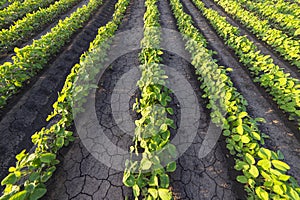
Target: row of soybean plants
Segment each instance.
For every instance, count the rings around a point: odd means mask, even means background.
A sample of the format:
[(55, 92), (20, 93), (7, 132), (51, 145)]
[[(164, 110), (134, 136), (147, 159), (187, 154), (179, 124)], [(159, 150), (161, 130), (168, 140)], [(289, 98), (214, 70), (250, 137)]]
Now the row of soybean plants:
[(216, 2), (229, 14), (235, 19), (239, 21), (249, 29), (253, 33), (260, 39), (269, 45), (281, 55), (282, 57), (300, 70), (300, 41), (295, 38), (289, 36), (282, 31), (271, 27), (267, 20), (262, 20), (255, 14), (250, 12), (243, 8), (241, 4), (238, 3), (234, 0), (213, 0)]
[[(60, 162), (56, 159), (58, 150), (67, 145), (74, 140), (73, 132), (68, 130), (73, 121), (72, 104), (72, 96), (76, 96), (79, 104), (83, 104), (84, 100), (79, 98), (80, 94), (82, 97), (88, 95), (90, 88), (95, 86), (88, 83), (95, 78), (97, 73), (101, 70), (99, 66), (106, 60), (107, 53), (110, 48), (110, 40), (114, 35), (124, 15), (130, 0), (119, 0), (115, 7), (115, 11), (112, 20), (104, 26), (98, 29), (98, 33), (93, 42), (91, 42), (89, 50), (83, 54), (80, 59), (80, 63), (73, 66), (71, 72), (67, 77), (63, 88), (59, 95), (58, 99), (53, 105), (54, 110), (48, 118), (48, 121), (55, 116), (60, 116), (60, 120), (56, 123), (52, 125), (49, 129), (43, 128), (32, 136), (32, 141), (35, 146), (33, 153), (28, 153), (24, 150), (16, 156), (17, 161), (16, 166), (10, 167), (8, 176), (3, 179), (1, 184), (6, 186), (2, 197), (0, 197), (1, 200), (23, 200), (28, 199), (33, 200), (41, 198), (46, 192), (45, 182), (50, 178), (56, 169), (55, 165), (56, 165)], [(84, 80), (86, 83), (79, 93), (74, 87), (74, 83), (81, 77), (86, 77)], [(88, 72), (93, 72), (91, 73), (85, 74)]]
[(0, 66), (0, 108), (6, 104), (8, 98), (14, 94), (18, 92), (25, 82), (37, 74), (37, 72), (45, 67), (45, 66), (55, 54), (57, 54), (79, 28), (83, 27), (84, 23), (89, 19), (94, 11), (102, 4), (102, 0), (91, 0), (88, 4), (83, 6), (72, 13), (70, 17), (65, 18), (63, 21), (59, 21), (57, 25), (51, 29), (51, 31), (45, 35), (44, 35), (38, 40), (34, 40), (32, 44), (25, 47), (21, 49), (15, 48), (16, 55), (12, 57), (13, 62), (7, 62)]
[(172, 194), (169, 189), (169, 177), (167, 173), (175, 171), (176, 167), (176, 163), (174, 160), (176, 156), (176, 147), (170, 143), (170, 133), (169, 128), (174, 126), (174, 122), (167, 117), (167, 113), (173, 114), (173, 109), (166, 107), (171, 100), (169, 94), (169, 90), (164, 86), (167, 78), (165, 72), (161, 67), (161, 56), (163, 53), (160, 48), (161, 33), (159, 21), (159, 12), (156, 4), (158, 0), (145, 0), (146, 10), (144, 17), (144, 36), (141, 42), (141, 46), (142, 50), (139, 55), (141, 65), (140, 67), (142, 75), (137, 84), (141, 92), (141, 96), (134, 105), (135, 111), (142, 116), (135, 121), (136, 126), (135, 130), (134, 143), (130, 148), (132, 157), (137, 156), (141, 153), (141, 160), (130, 159), (126, 161), (126, 168), (124, 172), (123, 181), (124, 185), (132, 188), (135, 200), (142, 198), (143, 199), (152, 200), (157, 199), (168, 200), (172, 199)]
[(0, 30), (4, 28), (8, 28), (13, 22), (19, 19), (20, 19), (28, 13), (30, 13), (41, 8), (47, 7), (52, 3), (56, 1), (54, 0), (26, 0), (22, 1), (15, 1), (7, 7), (1, 10), (0, 11)]
[(23, 42), (27, 41), (30, 37), (35, 35), (36, 32), (43, 29), (47, 25), (52, 22), (62, 14), (79, 2), (81, 0), (60, 0), (46, 8), (40, 9), (36, 12), (27, 14), (24, 18), (15, 22), (14, 25), (10, 26), (9, 29), (2, 29), (0, 32), (0, 53), (6, 53), (12, 51), (15, 46)]
[[(278, 0), (276, 1), (270, 2), (271, 4), (269, 5), (274, 5), (272, 4), (276, 3), (276, 9), (277, 9), (282, 13), (287, 14), (291, 14), (299, 17), (300, 11), (299, 5), (297, 5), (297, 1), (299, 3), (300, 1), (298, 0)], [(258, 3), (262, 3), (266, 1), (262, 0), (255, 0), (254, 2)], [(236, 0), (240, 2), (245, 2), (245, 0)], [(270, 0), (266, 0), (268, 1)]]
[(298, 15), (282, 13), (280, 11), (280, 5), (277, 4), (284, 4), (287, 2), (283, 1), (274, 3), (274, 1), (269, 1), (259, 2), (240, 0), (240, 3), (247, 9), (256, 13), (260, 18), (261, 19), (268, 19), (268, 20), (273, 26), (277, 27), (281, 30), (285, 31), (285, 33), (292, 37), (298, 37), (299, 39), (300, 31), (300, 17), (299, 19), (300, 12)]
[(193, 0), (194, 3), (213, 27), (229, 47), (233, 49), (235, 53), (239, 58), (239, 61), (245, 65), (249, 70), (254, 78), (254, 81), (259, 83), (272, 97), (279, 107), (281, 109), (289, 115), (289, 119), (297, 122), (300, 131), (300, 83), (298, 79), (293, 78), (281, 68), (277, 65), (275, 65), (273, 59), (269, 55), (265, 55), (260, 52), (255, 44), (245, 36), (241, 36), (238, 27), (234, 27), (227, 21), (225, 17), (220, 16), (217, 11), (209, 8), (206, 8), (204, 3), (198, 0)]
[[(300, 3), (300, 0), (288, 0), (290, 1), (282, 0), (278, 0), (276, 6), (280, 11), (281, 13), (290, 14), (294, 15), (299, 17), (300, 13), (300, 11), (299, 4), (296, 3)], [(265, 2), (262, 0), (257, 0), (254, 2)], [(245, 1), (243, 0), (238, 0), (241, 1)], [(274, 3), (276, 2), (272, 2), (272, 4)]]
[(179, 0), (170, 0), (174, 16), (176, 18), (178, 27), (186, 42), (186, 49), (190, 52), (192, 63), (201, 82), (201, 87), (205, 93), (204, 96), (210, 100), (208, 106), (211, 110), (211, 115), (212, 121), (223, 129), (223, 134), (226, 138), (227, 147), (235, 159), (235, 169), (242, 172), (242, 175), (237, 176), (237, 181), (243, 183), (249, 199), (261, 199), (265, 200), (272, 199), (299, 199), (300, 189), (295, 179), (287, 174), (288, 170), (290, 169), (289, 165), (282, 161), (283, 157), (282, 152), (275, 152), (263, 147), (266, 136), (258, 130), (258, 122), (264, 119), (259, 118), (255, 119), (249, 116), (246, 108), (247, 102), (234, 86), (229, 75), (230, 70), (218, 65), (213, 58), (213, 52), (206, 48), (207, 42), (204, 37), (194, 26), (191, 16), (185, 13), (182, 5)]

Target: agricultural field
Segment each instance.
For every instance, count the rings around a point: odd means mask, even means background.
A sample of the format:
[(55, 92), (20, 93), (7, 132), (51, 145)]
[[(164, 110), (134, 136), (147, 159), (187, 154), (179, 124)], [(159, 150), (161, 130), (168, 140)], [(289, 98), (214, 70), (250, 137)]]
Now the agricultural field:
[(294, 0), (135, 0), (0, 0), (0, 181), (0, 200), (65, 200), (69, 199), (84, 200), (157, 200), (245, 200), (300, 200), (300, 0)]

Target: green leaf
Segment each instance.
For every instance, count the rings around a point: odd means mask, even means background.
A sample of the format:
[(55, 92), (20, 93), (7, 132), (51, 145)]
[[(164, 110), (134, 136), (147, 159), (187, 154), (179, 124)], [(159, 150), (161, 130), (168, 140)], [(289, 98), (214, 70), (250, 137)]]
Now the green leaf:
[(258, 156), (263, 159), (269, 159), (270, 160), (272, 154), (270, 150), (262, 147), (262, 149), (261, 147), (258, 153)]
[(279, 177), (280, 176), (283, 174), (280, 170), (270, 168), (270, 173)]
[(262, 169), (261, 174), (264, 178), (269, 180), (272, 179), (271, 176), (264, 171)]
[(244, 126), (240, 125), (236, 127), (236, 130), (238, 134), (243, 135), (244, 129), (243, 131), (243, 127)]
[(284, 158), (284, 157), (283, 153), (279, 150), (277, 152), (278, 158), (279, 160), (283, 160)]
[(52, 153), (45, 153), (41, 155), (40, 158), (41, 162), (46, 163), (51, 163), (55, 158), (56, 160), (56, 155)]
[(10, 167), (8, 171), (11, 172), (15, 172), (16, 170), (16, 168), (14, 167)]
[(61, 147), (64, 145), (64, 137), (58, 137), (56, 140), (56, 146), (60, 148)]
[(130, 174), (128, 177), (128, 175), (124, 175), (123, 177), (123, 181), (124, 185), (128, 187), (132, 187), (135, 183), (135, 179), (133, 175)]
[(168, 129), (168, 128), (167, 124), (163, 124), (160, 126), (160, 130), (163, 132), (167, 131)]
[(166, 109), (169, 114), (173, 115), (174, 113), (173, 109), (172, 108), (168, 108)]
[(241, 138), (242, 143), (249, 143), (251, 140), (248, 135), (243, 135)]
[(146, 158), (143, 158), (141, 161), (141, 162), (140, 166), (141, 170), (149, 170), (151, 168), (152, 164), (152, 162)]
[(163, 200), (171, 200), (172, 198), (172, 196), (171, 192), (167, 189), (160, 188), (158, 189), (159, 197)]
[[(233, 116), (228, 117), (227, 120), (229, 122), (236, 120), (237, 117), (233, 115)], [(231, 95), (231, 94), (230, 93), (230, 95)]]
[(15, 84), (14, 85), (17, 87), (22, 87), (22, 83), (17, 81), (13, 83)]
[(234, 135), (233, 134), (232, 139), (237, 142), (240, 141), (241, 137), (240, 135)]
[(155, 199), (159, 198), (158, 197), (158, 191), (157, 190), (153, 188), (149, 188), (148, 191), (149, 194), (151, 194), (151, 196)]
[(255, 118), (256, 123), (257, 122), (266, 123), (266, 120), (263, 118)]
[(244, 184), (248, 182), (248, 178), (244, 176), (237, 176), (237, 181)]
[(171, 134), (169, 130), (166, 131), (161, 134), (161, 138), (166, 141), (167, 140), (169, 139), (170, 135)]
[(286, 171), (290, 169), (290, 166), (287, 164), (279, 160), (272, 160), (272, 163), (275, 168), (282, 171)]
[(283, 195), (284, 192), (280, 185), (274, 185), (273, 187), (273, 191), (278, 194), (281, 195)]
[(158, 177), (156, 175), (152, 175), (150, 178), (149, 182), (149, 186), (154, 186), (152, 187), (158, 186)]
[[(145, 200), (154, 200), (152, 196), (150, 195), (148, 195)], [(126, 197), (125, 200), (128, 200)]]
[(263, 189), (261, 188), (263, 187), (256, 187), (255, 191), (258, 197), (263, 200), (269, 200), (269, 194)]
[(232, 150), (234, 149), (234, 146), (231, 144), (227, 144), (226, 147), (227, 149)]
[(255, 178), (257, 178), (259, 176), (259, 172), (256, 166), (252, 165), (251, 164), (249, 171), (249, 172), (251, 175), (252, 176)]
[(262, 159), (264, 160), (259, 160), (257, 164), (257, 165), (262, 167), (263, 169), (267, 171), (271, 168), (271, 164), (270, 160), (266, 159)]
[(36, 200), (40, 198), (45, 195), (45, 193), (48, 191), (44, 188), (35, 188), (33, 192), (31, 194), (29, 200)]
[(248, 116), (248, 113), (243, 111), (244, 112), (239, 113), (238, 117), (240, 118), (244, 118), (244, 117)]
[(264, 184), (264, 186), (268, 187), (272, 187), (273, 185), (273, 181), (265, 181)]
[(147, 180), (143, 173), (140, 173), (138, 176), (136, 183), (138, 185), (139, 185), (140, 188), (145, 187), (148, 183), (148, 178)]
[(236, 165), (235, 164), (235, 169), (238, 170), (247, 169), (245, 170), (249, 169), (249, 164), (245, 162), (242, 161), (238, 161)]
[(168, 151), (173, 158), (176, 158), (177, 156), (177, 152), (176, 147), (172, 144), (168, 144)]
[(248, 153), (246, 153), (245, 158), (247, 162), (251, 165), (255, 164), (255, 160), (253, 156)]
[(16, 173), (11, 173), (3, 179), (1, 183), (2, 187), (4, 185), (11, 184), (15, 184), (17, 180), (17, 178), (15, 174)]
[(26, 155), (26, 150), (23, 150), (23, 151), (19, 153), (16, 157), (17, 160), (19, 161), (23, 159), (27, 154)]
[(163, 188), (168, 188), (169, 186), (169, 178), (167, 174), (162, 174), (164, 175), (160, 175), (160, 186)]
[(283, 174), (279, 176), (279, 180), (284, 181), (288, 181), (290, 178), (290, 176), (288, 175)]
[(49, 180), (53, 173), (54, 172), (48, 172), (44, 173), (41, 177), (41, 180), (43, 183)]
[(154, 155), (156, 156), (152, 156), (150, 159), (150, 161), (154, 164), (160, 164), (160, 160), (158, 156)]
[(169, 172), (174, 172), (176, 169), (176, 162), (174, 161), (170, 163), (169, 162), (166, 168), (166, 171)]
[(298, 200), (300, 198), (298, 194), (294, 189), (290, 187), (288, 193), (290, 197), (291, 195), (292, 199), (297, 199)]
[(29, 179), (32, 183), (34, 181), (37, 180), (40, 176), (40, 174), (38, 172), (34, 172), (30, 174)]
[(279, 81), (279, 85), (282, 86), (286, 85), (287, 81), (287, 78), (279, 78), (278, 81)]
[(162, 55), (163, 53), (163, 51), (159, 50), (157, 52), (158, 55)]
[(21, 191), (15, 194), (11, 197), (10, 196), (10, 200), (25, 200), (27, 195), (27, 191), (25, 190), (23, 191)]
[(296, 36), (300, 35), (300, 28), (299, 28), (295, 31), (294, 36)]
[(226, 131), (223, 131), (223, 135), (226, 136), (228, 136), (232, 133), (228, 130), (224, 130)]
[(132, 187), (133, 191), (134, 197), (138, 197), (140, 194), (140, 189), (138, 185), (136, 184)]
[(252, 132), (251, 135), (252, 133), (253, 138), (259, 141), (261, 140), (261, 138), (260, 134), (256, 132)]

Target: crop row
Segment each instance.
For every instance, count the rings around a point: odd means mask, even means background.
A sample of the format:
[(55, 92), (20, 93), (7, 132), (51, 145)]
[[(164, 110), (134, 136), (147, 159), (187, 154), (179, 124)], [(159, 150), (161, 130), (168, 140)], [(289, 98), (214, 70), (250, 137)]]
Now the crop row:
[(52, 22), (63, 13), (74, 6), (74, 5), (81, 0), (60, 0), (51, 5), (47, 8), (41, 9), (33, 13), (29, 13), (23, 19), (19, 20), (12, 26), (8, 29), (2, 29), (0, 32), (0, 54), (10, 52), (14, 47), (22, 42), (24, 42), (48, 24)]
[(138, 155), (138, 148), (143, 150), (141, 161), (133, 160), (127, 160), (123, 178), (123, 183), (128, 187), (132, 187), (134, 196), (136, 200), (141, 197), (148, 200), (154, 200), (159, 199), (168, 200), (172, 200), (172, 194), (169, 190), (169, 177), (167, 173), (175, 171), (177, 163), (173, 160), (176, 158), (176, 147), (169, 143), (170, 134), (169, 127), (174, 127), (174, 122), (167, 117), (167, 112), (171, 114), (174, 111), (170, 108), (166, 108), (171, 99), (169, 95), (169, 90), (165, 87), (166, 75), (160, 64), (161, 58), (160, 56), (163, 52), (159, 49), (161, 37), (159, 18), (159, 12), (156, 4), (158, 0), (145, 0), (146, 10), (144, 17), (144, 37), (141, 42), (142, 51), (140, 53), (139, 57), (141, 65), (140, 67), (142, 75), (137, 84), (141, 92), (141, 98), (137, 100), (134, 105), (135, 111), (142, 116), (135, 121), (136, 127), (135, 131), (134, 144), (130, 148), (131, 153)]
[(26, 14), (34, 11), (40, 8), (43, 8), (48, 6), (52, 3), (56, 1), (54, 0), (26, 0), (24, 1), (15, 1), (7, 7), (2, 10), (0, 10), (0, 30), (4, 28), (8, 28), (13, 22), (21, 18), (26, 15)]
[(245, 65), (250, 71), (254, 78), (254, 81), (260, 83), (273, 98), (280, 108), (288, 114), (290, 120), (295, 120), (298, 124), (300, 130), (300, 83), (297, 79), (290, 77), (290, 74), (284, 72), (284, 70), (277, 65), (275, 65), (273, 59), (269, 55), (265, 55), (258, 51), (256, 45), (245, 36), (240, 36), (240, 32), (238, 28), (233, 26), (227, 21), (225, 17), (220, 16), (216, 10), (205, 8), (205, 5), (197, 0), (193, 1), (199, 9), (218, 33), (224, 40), (226, 44), (234, 50), (236, 55), (239, 57), (239, 61)]
[[(276, 5), (276, 9), (280, 9), (278, 10), (282, 13), (289, 14), (296, 16), (297, 16), (298, 19), (300, 15), (300, 9), (299, 5), (300, 1), (298, 0), (292, 0), (288, 1), (284, 0), (278, 0), (275, 2), (271, 2), (273, 3), (269, 5)], [(255, 2), (264, 2), (263, 0), (259, 0)], [(241, 1), (246, 1), (244, 0), (238, 0)]]
[(295, 66), (300, 70), (300, 44), (299, 40), (294, 39), (290, 37), (284, 33), (280, 30), (270, 27), (267, 20), (260, 20), (260, 18), (254, 14), (246, 10), (239, 4), (233, 0), (213, 0), (216, 2), (228, 13), (235, 19), (239, 20), (245, 26), (260, 39), (265, 42), (276, 50), (284, 59), (288, 61)]
[(88, 4), (78, 9), (68, 17), (62, 21), (59, 21), (57, 25), (53, 28), (52, 28), (50, 32), (43, 36), (38, 40), (34, 40), (32, 44), (25, 47), (21, 49), (15, 48), (16, 55), (12, 57), (13, 62), (7, 62), (0, 66), (0, 107), (3, 107), (6, 103), (7, 99), (14, 94), (19, 91), (23, 84), (36, 74), (39, 70), (43, 69), (53, 56), (60, 51), (60, 50), (68, 41), (75, 32), (84, 25), (85, 22), (89, 19), (92, 14), (102, 3), (102, 1), (95, 0), (91, 0)]
[[(265, 200), (272, 199), (299, 199), (300, 189), (295, 179), (285, 173), (291, 168), (284, 162), (280, 160), (283, 159), (282, 153), (272, 151), (263, 147), (265, 135), (259, 132), (257, 123), (263, 119), (253, 119), (246, 111), (247, 102), (234, 86), (228, 74), (230, 70), (218, 65), (212, 57), (213, 52), (206, 48), (207, 43), (205, 39), (193, 25), (191, 17), (183, 11), (183, 7), (179, 0), (171, 0), (171, 4), (173, 12), (177, 21), (178, 28), (183, 35), (186, 42), (186, 48), (191, 54), (192, 63), (201, 82), (201, 87), (205, 93), (203, 96), (209, 99), (209, 104), (207, 107), (211, 109), (211, 115), (212, 121), (223, 129), (223, 134), (226, 138), (227, 147), (231, 154), (235, 156), (235, 169), (244, 174), (237, 176), (237, 180), (245, 185), (245, 189), (248, 194), (248, 199), (261, 199)], [(193, 1), (203, 7), (202, 1)]]
[[(270, 0), (270, 6), (272, 5), (276, 6), (276, 9), (280, 11), (282, 13), (286, 14), (290, 14), (298, 17), (300, 14), (300, 10), (299, 5), (296, 4), (299, 3), (299, 0), (278, 0), (275, 2), (276, 1), (271, 2)], [(262, 0), (255, 0), (254, 2), (258, 3), (262, 3), (266, 1)], [(236, 0), (240, 2), (245, 2), (245, 0)]]
[[(80, 59), (80, 63), (75, 65), (67, 77), (63, 88), (59, 95), (58, 99), (53, 106), (54, 110), (48, 118), (48, 121), (55, 116), (60, 116), (60, 120), (48, 129), (44, 128), (32, 136), (32, 141), (35, 146), (34, 152), (28, 153), (24, 150), (16, 156), (17, 160), (16, 166), (9, 168), (9, 175), (2, 180), (1, 184), (6, 186), (3, 196), (0, 199), (3, 200), (21, 200), (28, 199), (35, 200), (41, 198), (46, 192), (45, 182), (50, 178), (56, 169), (55, 165), (60, 162), (55, 158), (60, 148), (66, 146), (72, 141), (74, 141), (73, 132), (66, 130), (71, 125), (73, 120), (72, 105), (73, 101), (72, 96), (76, 95), (77, 100), (83, 103), (80, 98), (88, 95), (90, 88), (95, 86), (88, 83), (95, 78), (96, 74), (100, 71), (100, 66), (105, 60), (110, 47), (109, 43), (109, 39), (112, 38), (119, 25), (129, 3), (129, 0), (119, 0), (115, 7), (115, 12), (111, 21), (104, 26), (99, 28), (98, 34), (93, 42), (91, 42), (89, 50), (82, 55)], [(86, 83), (80, 92), (72, 85), (81, 77), (87, 78)]]
[(300, 35), (300, 18), (297, 18), (295, 15), (280, 13), (280, 9), (278, 9), (277, 4), (279, 3), (274, 4), (273, 1), (268, 1), (262, 2), (257, 3), (253, 1), (241, 1), (241, 4), (249, 10), (254, 12), (258, 14), (261, 19), (266, 18), (270, 21), (268, 22), (275, 24), (275, 27), (277, 27), (281, 30), (285, 31), (285, 33), (292, 37), (295, 36), (295, 37)]

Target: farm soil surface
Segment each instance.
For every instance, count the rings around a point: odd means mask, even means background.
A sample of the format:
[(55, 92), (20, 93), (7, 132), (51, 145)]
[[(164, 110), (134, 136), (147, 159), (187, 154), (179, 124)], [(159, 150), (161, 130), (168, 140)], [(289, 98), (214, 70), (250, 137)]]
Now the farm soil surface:
[[(160, 0), (158, 5), (162, 29), (163, 64), (172, 78), (172, 69), (184, 77), (185, 82), (173, 77), (170, 81), (174, 86), (172, 90), (172, 102), (168, 105), (173, 108), (175, 114), (171, 117), (175, 122), (177, 128), (171, 131), (173, 139), (180, 135), (180, 127), (185, 126), (192, 130), (196, 127), (192, 142), (177, 160), (177, 170), (170, 174), (170, 185), (175, 199), (190, 200), (206, 199), (217, 200), (246, 199), (242, 185), (234, 181), (237, 173), (233, 168), (234, 162), (225, 147), (225, 138), (221, 136), (208, 154), (203, 158), (198, 154), (210, 129), (219, 130), (210, 123), (209, 110), (205, 108), (207, 101), (201, 97), (203, 93), (200, 88), (200, 83), (189, 60), (190, 55), (184, 50), (184, 44), (177, 29), (175, 20), (171, 11), (168, 0)], [(32, 146), (30, 136), (42, 127), (47, 126), (46, 117), (51, 112), (53, 103), (57, 97), (57, 91), (61, 90), (65, 78), (74, 64), (78, 62), (80, 56), (86, 49), (95, 36), (98, 28), (108, 22), (113, 12), (115, 0), (105, 3), (83, 29), (74, 38), (72, 42), (32, 84), (12, 103), (7, 112), (3, 113), (0, 123), (1, 138), (0, 145), (0, 156), (1, 164), (0, 179), (5, 176), (9, 167), (16, 161), (13, 156), (25, 148), (29, 150)], [(238, 59), (219, 37), (190, 0), (182, 0), (185, 10), (193, 17), (196, 26), (208, 41), (208, 48), (217, 52), (216, 58), (219, 64), (233, 69), (230, 75), (234, 84), (249, 103), (248, 110), (252, 117), (264, 117), (267, 122), (260, 125), (260, 129), (271, 137), (265, 141), (268, 148), (282, 151), (285, 156), (285, 160), (291, 167), (290, 174), (300, 181), (300, 165), (298, 161), (300, 156), (300, 144), (296, 136), (299, 132), (295, 124), (288, 121), (286, 116), (277, 107), (272, 101), (271, 97), (257, 84), (253, 82), (247, 69), (239, 63)], [(75, 132), (76, 140), (59, 152), (58, 158), (61, 162), (58, 166), (53, 176), (47, 183), (48, 193), (41, 199), (54, 200), (75, 199), (79, 200), (100, 199), (110, 200), (132, 198), (132, 191), (122, 184), (123, 172), (105, 164), (100, 161), (102, 154), (98, 157), (86, 147), (79, 133)], [(136, 97), (139, 93), (135, 85), (137, 79), (123, 78), (133, 70), (137, 70), (140, 63), (138, 59), (139, 48), (132, 48), (132, 50), (119, 55), (103, 72), (98, 84), (99, 88), (90, 98), (94, 98), (95, 120), (112, 144), (127, 152), (132, 142), (134, 127), (134, 120), (138, 118), (131, 109)], [(111, 47), (111, 53), (118, 50), (118, 42), (124, 46), (139, 46), (142, 38), (143, 20), (145, 9), (144, 1), (132, 0), (117, 34), (118, 36), (127, 31), (137, 31), (128, 40), (116, 39), (117, 43)], [(247, 34), (249, 38), (257, 44), (262, 52), (270, 54), (277, 64), (284, 68), (295, 77), (299, 79), (299, 73), (283, 60), (266, 45), (258, 40), (237, 22), (233, 20), (211, 1), (204, 0), (207, 6), (212, 7), (229, 19), (230, 23), (240, 27), (243, 34)], [(185, 109), (193, 109), (201, 115), (195, 124), (186, 123), (190, 119), (184, 114)], [(133, 89), (115, 97), (114, 90), (128, 84), (133, 85)], [(115, 119), (114, 104), (129, 114), (121, 119)], [(94, 146), (100, 145), (97, 141), (97, 134), (91, 139)], [(188, 102), (188, 96), (195, 96), (194, 104)], [(130, 123), (128, 127), (118, 127), (123, 122)], [(114, 155), (104, 152), (103, 156), (108, 156), (113, 160)], [(192, 88), (192, 92), (183, 86), (185, 83)], [(86, 112), (82, 114), (89, 117), (90, 113)], [(197, 105), (196, 110), (191, 105)]]

